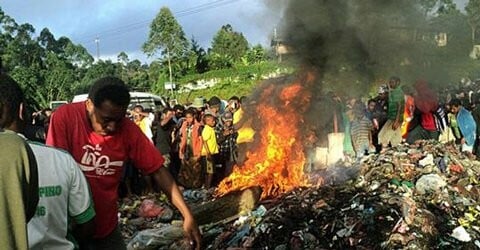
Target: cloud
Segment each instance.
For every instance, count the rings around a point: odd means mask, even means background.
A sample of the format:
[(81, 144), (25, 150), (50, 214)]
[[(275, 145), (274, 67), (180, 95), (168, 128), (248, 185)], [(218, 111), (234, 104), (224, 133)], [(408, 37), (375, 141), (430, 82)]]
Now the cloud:
[[(164, 1), (148, 0), (137, 1), (117, 0), (71, 0), (67, 1), (57, 0), (0, 0), (0, 4), (6, 13), (16, 19), (18, 23), (28, 22), (34, 26), (38, 32), (46, 26), (56, 37), (67, 36), (74, 42), (82, 44), (96, 58), (96, 47), (95, 38), (99, 38), (100, 55), (116, 55), (122, 51), (127, 52), (132, 59), (135, 55), (144, 62), (149, 60), (141, 53), (141, 47), (147, 38), (150, 24), (162, 6), (168, 6), (176, 16), (177, 20), (182, 26), (188, 38), (195, 37), (203, 48), (209, 47), (213, 37), (223, 24), (231, 24), (235, 30), (243, 33), (251, 44), (261, 43), (265, 45), (269, 43), (269, 37), (278, 19), (274, 13), (268, 13), (262, 1), (252, 0), (233, 0), (216, 1), (209, 0), (183, 1), (168, 0)], [(197, 6), (208, 6), (199, 10)]]

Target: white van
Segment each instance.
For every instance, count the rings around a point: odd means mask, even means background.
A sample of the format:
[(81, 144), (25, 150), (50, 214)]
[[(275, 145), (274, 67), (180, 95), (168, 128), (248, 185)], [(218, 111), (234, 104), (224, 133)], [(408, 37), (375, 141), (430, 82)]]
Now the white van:
[[(130, 98), (131, 100), (128, 109), (132, 109), (134, 106), (138, 105), (142, 105), (146, 110), (155, 112), (156, 111), (160, 111), (164, 108), (168, 106), (168, 104), (164, 99), (163, 97), (149, 93), (145, 92), (130, 92)], [(77, 95), (73, 97), (72, 103), (85, 101), (88, 97), (88, 94), (80, 94), (82, 95)]]

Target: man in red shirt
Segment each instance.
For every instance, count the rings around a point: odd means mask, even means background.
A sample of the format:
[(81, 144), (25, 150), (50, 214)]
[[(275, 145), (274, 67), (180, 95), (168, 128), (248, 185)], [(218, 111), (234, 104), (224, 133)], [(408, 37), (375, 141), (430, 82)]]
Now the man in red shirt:
[(137, 125), (125, 117), (127, 107), (130, 101), (130, 95), (127, 87), (122, 80), (112, 77), (105, 77), (96, 81), (90, 89), (88, 99), (84, 102), (62, 105), (52, 116), (46, 143), (68, 151), (75, 159), (84, 173), (90, 185), (93, 196), (97, 216), (95, 220), (96, 225), (95, 240), (92, 244), (92, 249), (127, 249), (118, 228), (117, 207), (117, 192), (124, 164), (129, 158), (144, 175), (151, 175), (160, 187), (179, 210), (184, 218), (184, 229), (188, 238), (197, 243), (196, 248), (200, 247), (201, 236), (197, 225), (190, 210), (184, 201), (178, 187), (166, 168), (162, 167), (164, 159), (157, 149), (142, 132)]

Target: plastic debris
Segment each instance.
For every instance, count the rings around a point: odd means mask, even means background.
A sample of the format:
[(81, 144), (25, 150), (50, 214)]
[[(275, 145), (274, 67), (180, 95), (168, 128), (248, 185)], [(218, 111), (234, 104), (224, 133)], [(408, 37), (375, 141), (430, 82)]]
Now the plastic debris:
[(416, 191), (420, 194), (424, 194), (428, 192), (436, 192), (447, 185), (446, 183), (439, 175), (435, 174), (428, 174), (420, 177), (420, 178), (416, 183), (415, 187)]
[(172, 225), (162, 225), (162, 227), (153, 229), (148, 229), (138, 232), (134, 238), (128, 243), (127, 248), (129, 250), (139, 250), (156, 249), (168, 247), (176, 241), (181, 241), (184, 236), (183, 228), (178, 226)]
[(472, 240), (470, 236), (467, 232), (463, 226), (459, 226), (454, 229), (452, 233), (452, 237), (453, 237), (463, 242), (468, 242)]

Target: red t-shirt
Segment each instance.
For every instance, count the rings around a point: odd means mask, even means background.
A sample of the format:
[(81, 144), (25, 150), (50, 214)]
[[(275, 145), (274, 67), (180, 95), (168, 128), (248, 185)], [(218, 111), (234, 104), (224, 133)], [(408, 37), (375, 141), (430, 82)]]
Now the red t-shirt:
[(428, 131), (436, 131), (436, 125), (434, 115), (431, 113), (422, 113), (421, 116), (421, 124), (424, 129)]
[(106, 136), (99, 135), (94, 132), (87, 117), (85, 102), (63, 105), (56, 110), (52, 116), (46, 142), (46, 144), (66, 150), (72, 155), (87, 178), (93, 195), (96, 216), (95, 220), (96, 226), (95, 238), (102, 238), (110, 234), (115, 228), (118, 222), (117, 211), (118, 188), (124, 165), (127, 159), (131, 159), (136, 167), (145, 174), (150, 174), (156, 171), (163, 165), (164, 159), (157, 149), (133, 122), (126, 118), (121, 123), (115, 134)]

